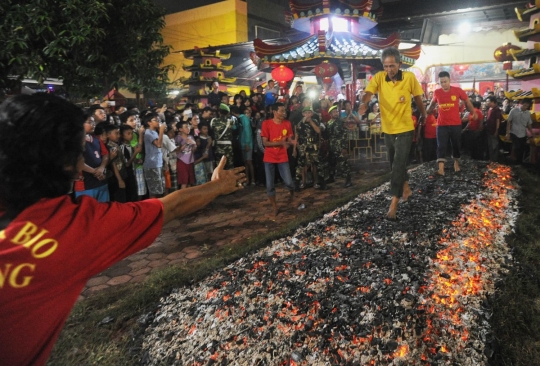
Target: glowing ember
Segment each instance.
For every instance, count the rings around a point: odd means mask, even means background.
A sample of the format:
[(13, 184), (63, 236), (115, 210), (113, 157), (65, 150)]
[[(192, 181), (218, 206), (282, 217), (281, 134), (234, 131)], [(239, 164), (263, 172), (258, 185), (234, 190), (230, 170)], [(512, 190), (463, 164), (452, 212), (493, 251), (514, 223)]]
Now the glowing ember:
[[(516, 194), (508, 167), (463, 161), (461, 176), (428, 179), (431, 165), (411, 173), (411, 186), (422, 193), (400, 206), (400, 219), (397, 223), (381, 220), (387, 209), (387, 185), (376, 188), (321, 219), (297, 230), (293, 236), (274, 241), (271, 245), (220, 270), (194, 286), (176, 290), (162, 302), (147, 330), (143, 345), (148, 365), (183, 364), (188, 365), (233, 364), (297, 366), (339, 364), (375, 365), (417, 365), (440, 364), (485, 365), (485, 334), (489, 330), (482, 306), (483, 298), (494, 291), (494, 284), (510, 257), (504, 239), (515, 219), (514, 198)], [(486, 171), (482, 180), (478, 165)]]

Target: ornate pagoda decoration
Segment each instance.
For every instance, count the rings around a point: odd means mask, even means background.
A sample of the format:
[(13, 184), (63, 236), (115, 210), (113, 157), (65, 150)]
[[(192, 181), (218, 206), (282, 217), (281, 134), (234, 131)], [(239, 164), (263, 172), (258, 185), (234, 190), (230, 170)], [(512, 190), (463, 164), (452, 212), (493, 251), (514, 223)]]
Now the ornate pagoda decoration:
[(230, 58), (231, 54), (221, 54), (219, 50), (211, 51), (207, 49), (195, 48), (184, 52), (184, 57), (193, 61), (188, 65), (184, 64), (183, 69), (192, 73), (189, 77), (180, 78), (180, 82), (185, 86), (188, 85), (188, 93), (183, 95), (189, 98), (194, 102), (199, 102), (206, 103), (207, 99), (207, 88), (213, 81), (218, 81), (220, 85), (219, 90), (226, 93), (227, 85), (235, 82), (237, 78), (229, 78), (225, 77), (225, 72), (232, 69), (234, 65), (224, 65), (222, 61)]
[[(337, 65), (340, 77), (354, 83), (357, 73), (371, 68), (382, 69), (380, 58), (382, 49), (391, 46), (398, 47), (400, 41), (396, 33), (385, 39), (361, 36), (359, 32), (364, 32), (377, 25), (377, 19), (382, 13), (382, 9), (372, 10), (372, 0), (290, 0), (290, 7), (295, 20), (292, 27), (311, 34), (303, 39), (289, 44), (279, 45), (269, 44), (260, 39), (254, 39), (255, 52), (258, 57), (259, 68), (276, 67), (283, 64), (303, 75), (316, 75), (314, 69), (319, 64), (330, 62)], [(413, 65), (420, 55), (421, 49), (419, 44), (409, 50), (401, 50), (403, 66), (408, 67)]]
[(523, 22), (528, 22), (528, 27), (513, 31), (520, 42), (527, 42), (527, 48), (519, 50), (509, 50), (509, 52), (515, 60), (526, 61), (527, 65), (524, 69), (514, 70), (507, 70), (508, 75), (521, 80), (521, 85), (522, 89), (515, 92), (506, 92), (506, 97), (516, 100), (528, 98), (532, 98), (534, 102), (533, 107), (533, 120), (540, 122), (540, 0), (535, 0), (535, 2), (528, 3), (524, 9), (516, 8), (517, 18)]

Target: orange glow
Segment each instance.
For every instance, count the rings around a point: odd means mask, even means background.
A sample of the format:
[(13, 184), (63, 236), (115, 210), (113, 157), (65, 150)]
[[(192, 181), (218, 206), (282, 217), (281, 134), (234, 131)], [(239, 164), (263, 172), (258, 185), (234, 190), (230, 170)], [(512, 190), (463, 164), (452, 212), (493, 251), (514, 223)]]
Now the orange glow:
[[(462, 207), (462, 213), (449, 228), (443, 230), (438, 242), (442, 247), (433, 260), (432, 270), (434, 275), (428, 279), (427, 286), (419, 288), (418, 293), (432, 293), (431, 299), (427, 299), (419, 309), (424, 309), (428, 315), (426, 330), (420, 342), (424, 344), (421, 360), (430, 361), (430, 354), (434, 355), (443, 335), (455, 341), (439, 347), (441, 353), (456, 353), (465, 347), (469, 337), (468, 320), (461, 315), (468, 310), (469, 296), (478, 296), (493, 287), (490, 260), (483, 253), (491, 247), (506, 220), (504, 210), (509, 206), (508, 189), (514, 188), (510, 185), (511, 179), (511, 171), (509, 167), (491, 165), (484, 183), (493, 194), (488, 198), (477, 199)], [(444, 329), (439, 328), (444, 325)]]
[(399, 346), (396, 351), (393, 355), (393, 357), (405, 357), (409, 352), (409, 346), (406, 344)]

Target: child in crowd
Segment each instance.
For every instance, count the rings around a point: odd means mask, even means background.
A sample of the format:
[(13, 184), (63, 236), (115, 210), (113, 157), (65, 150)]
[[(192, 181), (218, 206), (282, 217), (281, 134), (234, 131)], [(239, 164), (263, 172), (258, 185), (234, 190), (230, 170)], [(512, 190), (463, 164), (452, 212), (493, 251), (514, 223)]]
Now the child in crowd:
[(94, 136), (96, 126), (92, 115), (94, 111), (89, 111), (86, 117), (87, 118), (84, 124), (85, 135), (85, 147), (83, 153), (84, 160), (83, 175), (84, 190), (76, 191), (75, 196), (87, 195), (92, 197), (101, 202), (109, 202), (109, 193), (105, 176), (106, 172), (106, 167), (109, 160), (109, 152), (99, 138)]
[(111, 154), (112, 153), (116, 153), (115, 157), (110, 159), (109, 164), (109, 168), (112, 174), (108, 181), (109, 192), (111, 201), (126, 203), (126, 186), (125, 181), (127, 178), (127, 171), (125, 166), (123, 153), (118, 144), (120, 139), (119, 125), (109, 125), (111, 124), (105, 126), (105, 131), (107, 139), (107, 146)]
[(145, 179), (148, 189), (150, 198), (155, 198), (163, 196), (164, 192), (163, 159), (161, 148), (164, 134), (166, 127), (164, 123), (160, 125), (160, 119), (156, 113), (151, 112), (145, 115), (143, 119), (143, 122), (146, 128), (144, 136), (145, 160), (144, 158), (143, 166)]
[(137, 186), (137, 200), (141, 200), (147, 193), (146, 184), (143, 167), (144, 155), (143, 145), (145, 129), (139, 125), (139, 117), (136, 111), (131, 110), (120, 115), (121, 124), (126, 124), (133, 128), (132, 138), (129, 142), (133, 150), (134, 148), (135, 157), (132, 162)]
[(198, 185), (204, 184), (208, 181), (208, 177), (204, 163), (204, 159), (208, 159), (208, 151), (206, 143), (204, 147), (201, 143), (200, 137), (197, 137), (196, 140), (197, 147), (194, 153), (194, 164), (195, 184)]
[(174, 123), (172, 123), (167, 125), (167, 130), (163, 137), (162, 151), (165, 167), (164, 165), (165, 170), (169, 172), (171, 186), (168, 189), (170, 194), (178, 189), (178, 181), (176, 175), (176, 164), (177, 162), (176, 153), (178, 149), (174, 141), (176, 134), (177, 129)]
[(136, 155), (142, 151), (142, 146), (138, 145), (134, 148), (130, 145), (134, 134), (133, 128), (127, 124), (122, 124), (120, 127), (120, 148), (124, 161), (124, 165), (126, 169), (126, 179), (124, 180), (126, 188), (126, 202), (134, 202), (138, 201), (137, 186), (137, 182), (135, 177), (134, 162), (136, 158)]
[(253, 135), (251, 125), (251, 111), (252, 111), (250, 107), (243, 107), (243, 110), (239, 116), (239, 120), (241, 125), (240, 136), (240, 145), (243, 158), (243, 162), (246, 168), (246, 175), (248, 179), (247, 185), (255, 185), (255, 178), (253, 165), (252, 161), (253, 149)]
[(214, 170), (214, 161), (213, 148), (212, 146), (213, 142), (212, 137), (209, 136), (209, 126), (206, 124), (200, 124), (200, 133), (199, 138), (197, 142), (198, 149), (204, 152), (205, 150), (207, 153), (207, 157), (202, 160), (203, 164), (204, 164), (207, 181), (210, 181)]
[(178, 134), (174, 140), (179, 148), (177, 151), (177, 167), (178, 183), (181, 189), (184, 189), (195, 184), (194, 161), (193, 153), (196, 147), (196, 143), (193, 136), (189, 135), (189, 126), (188, 122), (180, 122), (177, 127), (178, 129)]

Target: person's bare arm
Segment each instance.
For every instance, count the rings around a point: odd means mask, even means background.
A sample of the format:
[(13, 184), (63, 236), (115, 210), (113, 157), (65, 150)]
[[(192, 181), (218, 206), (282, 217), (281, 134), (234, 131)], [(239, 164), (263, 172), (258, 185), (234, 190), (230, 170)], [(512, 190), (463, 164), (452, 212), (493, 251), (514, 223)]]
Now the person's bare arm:
[(317, 134), (320, 134), (321, 131), (319, 125), (312, 120), (310, 120), (310, 123), (312, 127)]
[(358, 111), (358, 113), (362, 116), (366, 113), (367, 109), (367, 106), (372, 97), (373, 94), (370, 92), (365, 92), (365, 93), (362, 98)]
[(262, 136), (263, 145), (266, 147), (271, 147), (280, 146), (287, 147), (288, 145), (287, 141), (284, 139), (283, 139), (279, 141), (272, 142), (267, 139), (269, 138), (263, 137)]
[(118, 182), (119, 188), (125, 188), (125, 183), (123, 180), (117, 167), (116, 164), (112, 163), (112, 168), (116, 178)]
[[(426, 114), (432, 114), (437, 105), (437, 102), (434, 101), (434, 99), (432, 99), (426, 111)], [(423, 105), (423, 100), (421, 104)], [(422, 99), (421, 96), (420, 99)], [(417, 105), (418, 107), (418, 104)]]
[(177, 218), (183, 217), (204, 207), (218, 196), (231, 193), (243, 188), (242, 184), (247, 180), (244, 173), (245, 167), (240, 167), (229, 170), (224, 170), (226, 160), (223, 156), (218, 166), (214, 171), (211, 182), (181, 190), (176, 191), (160, 199), (164, 207), (164, 220), (163, 225)]
[(152, 142), (156, 147), (161, 148), (162, 146), (163, 135), (166, 128), (166, 124), (162, 124), (159, 129), (159, 132), (158, 139), (157, 139)]
[(475, 120), (478, 118), (476, 111), (470, 100), (470, 99), (467, 98), (465, 101), (465, 102), (467, 109), (471, 114)]
[(422, 96), (420, 95), (416, 96), (414, 96), (414, 99), (418, 109), (420, 113), (420, 116), (418, 120), (418, 125), (423, 125), (425, 122), (426, 117), (428, 113), (429, 112), (426, 112), (423, 102)]

